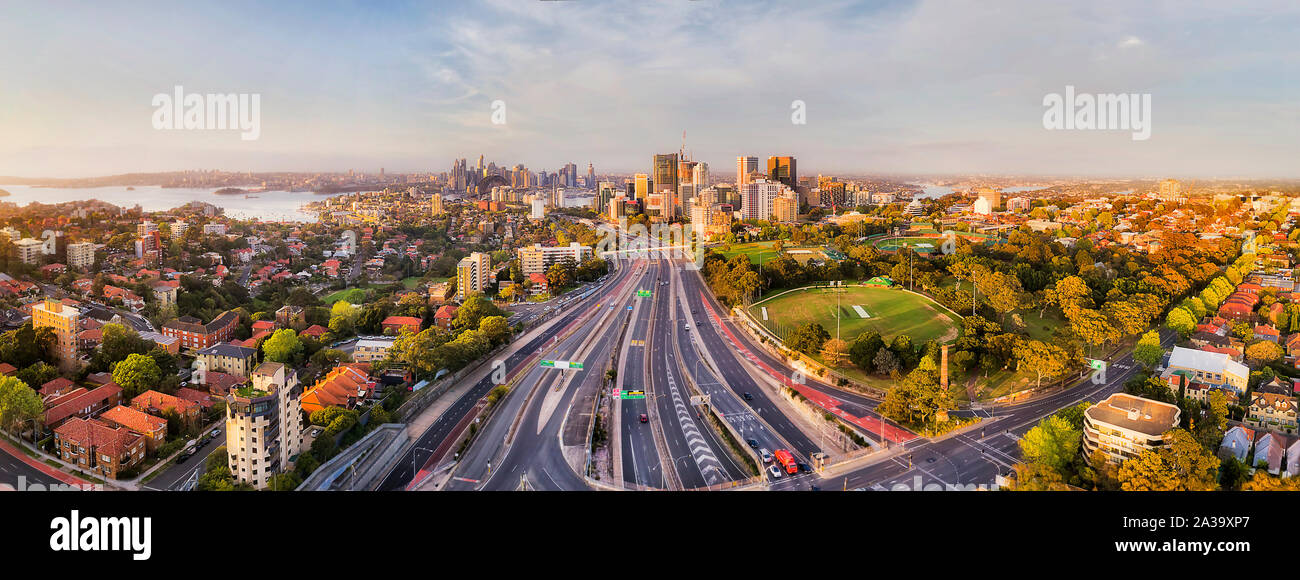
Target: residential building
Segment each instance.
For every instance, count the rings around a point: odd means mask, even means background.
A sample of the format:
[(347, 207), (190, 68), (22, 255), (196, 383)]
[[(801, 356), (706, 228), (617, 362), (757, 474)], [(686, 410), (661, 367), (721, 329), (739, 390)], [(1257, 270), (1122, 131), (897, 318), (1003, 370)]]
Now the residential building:
[(68, 266), (75, 269), (81, 269), (85, 270), (90, 268), (94, 265), (95, 251), (95, 244), (91, 242), (76, 242), (67, 244), (66, 248), (67, 256)]
[(143, 461), (146, 451), (146, 438), (141, 434), (120, 426), (114, 427), (98, 420), (73, 417), (54, 430), (54, 443), (60, 458), (66, 462), (96, 473), (110, 479), (117, 479), (120, 474)]
[(482, 292), (489, 287), (489, 280), (491, 275), (490, 266), (491, 259), (487, 253), (474, 252), (457, 263), (457, 299), (463, 301), (473, 292)]
[(1289, 442), (1286, 437), (1278, 433), (1269, 432), (1261, 434), (1255, 444), (1255, 452), (1251, 462), (1252, 467), (1262, 468), (1267, 470), (1269, 474), (1278, 475), (1281, 471), (1283, 459)]
[(301, 403), (302, 409), (308, 416), (315, 411), (330, 407), (354, 408), (358, 403), (370, 397), (376, 385), (366, 371), (369, 365), (355, 363), (338, 365), (303, 394)]
[(1229, 429), (1225, 434), (1219, 448), (1219, 458), (1233, 457), (1240, 461), (1246, 462), (1249, 457), (1255, 434), (1253, 430), (1241, 425), (1236, 425)]
[(1189, 372), (1188, 381), (1231, 390), (1239, 396), (1246, 391), (1249, 374), (1248, 367), (1235, 361), (1227, 354), (1210, 352), (1174, 346), (1166, 369), (1161, 376), (1166, 379), (1171, 375), (1179, 371)]
[[(201, 365), (205, 373), (214, 372), (224, 373), (241, 378), (249, 378), (257, 363), (257, 349), (242, 346), (228, 342), (221, 342), (200, 350), (196, 354), (196, 363)], [(206, 384), (206, 380), (200, 380), (199, 384)]]
[(352, 357), (355, 362), (367, 362), (372, 363), (384, 359), (388, 351), (392, 346), (395, 339), (391, 338), (374, 338), (370, 339), (362, 339), (357, 342)]
[(519, 248), (518, 253), (521, 269), (523, 274), (541, 273), (545, 274), (551, 265), (565, 261), (570, 261), (576, 265), (581, 263), (586, 259), (592, 256), (592, 249), (576, 242), (571, 242), (569, 246), (545, 247), (540, 244), (536, 244)]
[(42, 303), (34, 305), (32, 309), (32, 320), (34, 329), (51, 328), (56, 338), (55, 349), (60, 371), (65, 373), (76, 371), (80, 366), (77, 335), (80, 330), (80, 311), (72, 306), (66, 305), (59, 301), (47, 298)]
[(303, 445), (302, 409), (301, 404), (302, 391), (295, 372), (281, 363), (266, 362), (259, 366), (252, 374), (251, 385), (233, 390), (226, 396), (227, 406), (225, 427), (229, 469), (236, 480), (259, 489), (266, 488), (272, 475), (290, 470), (290, 458), (297, 456)]
[(196, 350), (206, 348), (220, 342), (225, 342), (230, 340), (239, 321), (239, 316), (231, 310), (222, 313), (207, 324), (203, 324), (199, 319), (189, 316), (184, 316), (170, 321), (163, 326), (162, 334), (180, 339), (182, 348)]
[(793, 192), (789, 192), (779, 196), (772, 201), (772, 221), (788, 223), (797, 221), (799, 205)]
[(1092, 453), (1100, 451), (1108, 462), (1120, 463), (1139, 454), (1143, 451), (1163, 446), (1165, 433), (1179, 424), (1180, 409), (1174, 405), (1121, 393), (1114, 393), (1104, 400), (1084, 411), (1083, 445), (1085, 456), (1091, 459)]
[(306, 327), (305, 310), (302, 306), (285, 305), (277, 310), (275, 314), (277, 327), (282, 328), (288, 328), (297, 331)]
[(13, 242), (16, 252), (16, 256), (23, 264), (37, 264), (44, 253), (42, 250), (44, 242), (40, 240), (32, 238), (24, 238)]
[(1252, 427), (1268, 430), (1279, 431), (1289, 434), (1297, 433), (1297, 399), (1292, 395), (1273, 392), (1265, 392), (1255, 391), (1251, 397), (1251, 402), (1248, 408), (1244, 423)]
[(100, 415), (99, 419), (109, 424), (126, 428), (143, 435), (146, 440), (146, 451), (153, 451), (164, 442), (167, 435), (167, 420), (126, 406), (119, 405), (106, 411)]
[(114, 383), (110, 382), (90, 390), (79, 388), (68, 391), (63, 394), (48, 398), (44, 402), (45, 407), (44, 424), (48, 427), (56, 427), (66, 420), (73, 417), (87, 418), (92, 417), (111, 407), (116, 406), (120, 403), (122, 396), (122, 388)]
[(408, 316), (388, 316), (382, 321), (381, 325), (384, 333), (389, 334), (399, 335), (404, 332), (417, 333), (421, 331), (422, 322), (421, 318)]
[(161, 416), (168, 412), (175, 412), (179, 417), (182, 423), (188, 428), (192, 428), (198, 425), (200, 406), (193, 402), (171, 395), (152, 390), (147, 390), (131, 400), (130, 406), (137, 410), (157, 416)]
[(764, 220), (771, 219), (773, 211), (773, 202), (785, 192), (787, 188), (782, 183), (759, 178), (741, 186), (742, 210), (742, 219), (755, 219)]

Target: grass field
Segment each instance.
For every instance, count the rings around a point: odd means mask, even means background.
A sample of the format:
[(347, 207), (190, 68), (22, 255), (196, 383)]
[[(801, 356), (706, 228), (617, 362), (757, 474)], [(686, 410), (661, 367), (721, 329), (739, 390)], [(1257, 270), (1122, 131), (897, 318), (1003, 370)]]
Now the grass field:
[[(832, 289), (821, 287), (804, 289), (784, 294), (752, 305), (750, 311), (753, 317), (781, 337), (800, 325), (810, 322), (820, 323), (833, 337), (836, 332), (837, 312), (838, 308), (841, 339), (851, 341), (864, 331), (874, 330), (887, 340), (902, 334), (909, 335), (915, 345), (934, 340), (944, 342), (958, 338), (959, 325), (952, 315), (929, 299), (903, 290), (855, 286), (844, 286), (838, 296)], [(869, 317), (863, 319), (855, 309), (855, 305), (861, 307)], [(764, 320), (763, 311), (766, 307), (768, 319)]]
[(360, 288), (349, 288), (329, 294), (322, 299), (326, 304), (332, 304), (337, 301), (342, 300), (346, 301), (352, 304), (356, 304), (365, 302), (366, 293), (366, 289)]
[(945, 240), (941, 237), (906, 237), (904, 238), (897, 238), (880, 240), (874, 243), (876, 248), (883, 251), (894, 251), (906, 246), (914, 247), (919, 250), (925, 249), (924, 243), (930, 246), (931, 251), (935, 251), (939, 250)]
[(732, 244), (727, 252), (719, 251), (721, 247), (715, 247), (715, 251), (724, 257), (729, 260), (738, 255), (748, 255), (752, 264), (759, 264), (760, 260), (767, 261), (776, 257), (776, 252), (772, 250), (774, 241), (766, 241), (764, 242), (758, 242), (742, 244)]

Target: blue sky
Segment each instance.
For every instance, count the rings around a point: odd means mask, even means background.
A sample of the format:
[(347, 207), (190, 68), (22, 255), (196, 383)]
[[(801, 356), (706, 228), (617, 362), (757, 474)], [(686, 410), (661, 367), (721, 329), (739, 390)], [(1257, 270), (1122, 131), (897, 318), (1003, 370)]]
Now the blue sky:
[[(1300, 7), (1293, 2), (852, 2), (634, 2), (489, 0), (480, 2), (129, 3), (129, 7), (59, 2), (24, 3), (0, 20), (0, 82), (0, 175), (69, 176), (192, 168), (313, 171), (445, 171), (454, 157), (477, 157), (553, 171), (565, 162), (594, 163), (598, 171), (647, 171), (653, 153), (677, 151), (685, 129), (688, 148), (717, 173), (733, 173), (736, 155), (795, 155), (802, 173), (956, 173), (1219, 177), (1295, 177), (1300, 146), (1300, 42)], [(1151, 139), (1134, 142), (1127, 132), (1045, 131), (1042, 98), (1070, 84), (1082, 92), (1151, 93), (1153, 114)], [(154, 131), (150, 98), (177, 85), (196, 93), (260, 93), (261, 138), (243, 142), (235, 132)], [(807, 104), (807, 125), (790, 124), (790, 105), (796, 98)], [(507, 124), (491, 124), (491, 102), (506, 103)]]

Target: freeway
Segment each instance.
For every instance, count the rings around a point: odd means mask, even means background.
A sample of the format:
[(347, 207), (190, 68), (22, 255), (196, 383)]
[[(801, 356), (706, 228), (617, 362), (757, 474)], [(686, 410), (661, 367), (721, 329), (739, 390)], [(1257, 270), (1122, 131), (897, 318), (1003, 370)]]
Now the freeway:
[(649, 343), (651, 392), (672, 464), (681, 486), (687, 489), (702, 487), (747, 478), (748, 474), (736, 460), (708, 420), (704, 420), (699, 410), (689, 405), (691, 394), (682, 374), (677, 352), (673, 347), (675, 337), (689, 332), (674, 314), (676, 281), (672, 274), (673, 269), (668, 261), (657, 258), (656, 263), (660, 264), (652, 291), (653, 321)]
[[(435, 453), (457, 426), (488, 392), (496, 386), (491, 372), (483, 377), (458, 399), (423, 432), (397, 462), (380, 484), (379, 490), (393, 490), (404, 489), (416, 479), (417, 473), (422, 479), (433, 466), (431, 460), (440, 460)], [(571, 308), (550, 323), (546, 331), (536, 333), (526, 344), (512, 346), (515, 351), (504, 359), (503, 363), (512, 376), (525, 370), (522, 365), (559, 336), (574, 328), (581, 318), (591, 313), (593, 306), (601, 301), (601, 292), (593, 291), (586, 298), (569, 301)], [(621, 268), (609, 276), (600, 288), (621, 288), (629, 279), (629, 268)]]
[[(648, 398), (638, 399), (623, 399), (616, 404), (620, 410), (618, 418), (619, 440), (623, 479), (632, 485), (659, 488), (668, 488), (662, 469), (661, 461), (651, 425), (640, 421), (640, 417), (649, 413)], [(633, 318), (625, 339), (628, 343), (626, 354), (620, 361), (618, 375), (624, 391), (649, 393), (648, 368), (646, 353), (654, 305), (649, 301), (638, 296), (633, 304)], [(656, 262), (637, 261), (638, 271), (643, 272), (634, 286), (636, 290), (654, 290), (661, 270)]]
[(557, 436), (578, 393), (600, 388), (603, 378), (603, 370), (621, 322), (626, 316), (625, 303), (637, 284), (620, 285), (613, 293), (613, 300), (598, 302), (599, 310), (572, 333), (559, 339), (544, 355), (547, 359), (583, 362), (583, 370), (567, 370), (535, 366), (527, 369), (473, 442), (453, 472), (453, 476), (443, 489), (448, 490), (573, 490), (586, 488), (584, 481), (567, 465)]

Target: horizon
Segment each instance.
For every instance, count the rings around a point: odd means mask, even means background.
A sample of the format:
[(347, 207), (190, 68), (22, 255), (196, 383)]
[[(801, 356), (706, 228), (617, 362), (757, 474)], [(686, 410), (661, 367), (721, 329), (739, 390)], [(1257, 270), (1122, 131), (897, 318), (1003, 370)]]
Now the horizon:
[[(337, 173), (341, 172), (442, 173), (454, 159), (484, 157), (538, 171), (591, 162), (601, 174), (648, 173), (652, 154), (686, 148), (716, 176), (733, 173), (736, 155), (793, 155), (807, 174), (901, 176), (972, 176), (1073, 179), (1295, 179), (1300, 121), (1292, 103), (1300, 67), (1290, 33), (1300, 24), (1300, 7), (1280, 2), (1225, 7), (1209, 3), (1160, 7), (1110, 3), (1064, 6), (1025, 1), (999, 5), (898, 1), (791, 7), (778, 3), (516, 3), (496, 0), (473, 4), (383, 3), (378, 11), (345, 4), (261, 8), (249, 3), (127, 8), (88, 6), (74, 12), (43, 4), (0, 22), (0, 34), (29, 49), (0, 55), (12, 89), (0, 95), (0, 124), (12, 138), (0, 145), (0, 175), (30, 179), (68, 179), (222, 166), (233, 172)], [(1076, 89), (1091, 94), (1147, 95), (1151, 111), (1145, 118), (1148, 140), (1124, 130), (1058, 131), (1045, 129), (1045, 98)], [(259, 95), (258, 130), (159, 131), (154, 98), (178, 87), (187, 94)]]

